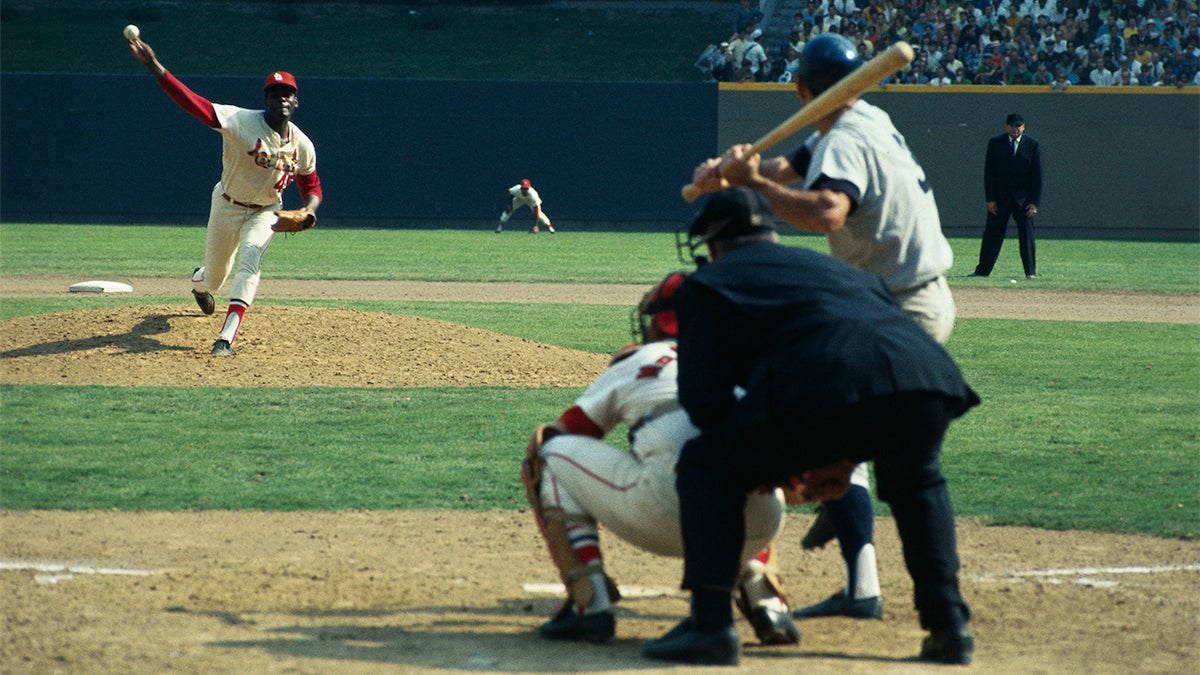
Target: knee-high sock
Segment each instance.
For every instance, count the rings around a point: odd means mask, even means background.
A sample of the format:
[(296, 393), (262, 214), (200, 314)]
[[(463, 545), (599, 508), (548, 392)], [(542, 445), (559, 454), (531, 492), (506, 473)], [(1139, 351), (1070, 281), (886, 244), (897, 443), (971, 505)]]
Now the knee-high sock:
[(879, 596), (880, 592), (873, 538), (873, 508), (868, 490), (860, 485), (852, 485), (849, 491), (841, 498), (824, 503), (822, 508), (826, 510), (837, 537), (846, 568), (847, 576), (845, 592), (848, 597), (858, 599)]
[(228, 341), (232, 344), (235, 340), (243, 318), (248, 307), (242, 300), (232, 299), (228, 307), (226, 320), (220, 333), (217, 339), (224, 339)]

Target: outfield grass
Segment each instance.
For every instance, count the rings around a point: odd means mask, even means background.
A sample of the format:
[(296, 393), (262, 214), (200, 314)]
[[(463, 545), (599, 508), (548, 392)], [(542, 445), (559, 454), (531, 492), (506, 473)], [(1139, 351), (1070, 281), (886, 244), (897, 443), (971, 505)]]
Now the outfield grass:
[[(521, 508), (523, 499), (516, 473), (517, 461), (534, 424), (552, 419), (579, 393), (579, 389), (241, 389), (9, 385), (0, 388), (0, 506), (5, 508), (254, 509)], [(960, 319), (949, 348), (985, 402), (951, 427), (944, 460), (959, 514), (985, 522), (1195, 538), (1200, 536), (1200, 391), (1200, 343), (1197, 325)], [(658, 233), (566, 233), (553, 237), (497, 237), (489, 232), (318, 230), (273, 244), (268, 268), (278, 277), (624, 282), (649, 284), (677, 266), (672, 235)], [(200, 228), (6, 225), (0, 227), (2, 274), (85, 274), (88, 278), (185, 274), (202, 247)], [(551, 304), (289, 300), (278, 304), (326, 305), (425, 316), (602, 354), (626, 339), (628, 307)], [(1056, 241), (1043, 247), (1046, 287), (1197, 292), (1197, 244)], [(100, 304), (180, 303), (181, 298), (3, 298), (0, 314), (5, 319)], [(978, 244), (975, 240), (954, 240), (964, 274)], [(1006, 279), (955, 279), (951, 285), (1008, 285)], [(794, 236), (786, 242), (824, 250), (820, 237)], [(221, 422), (237, 410), (237, 425)]]
[[(266, 274), (277, 278), (373, 280), (382, 279), (420, 280), (615, 283), (650, 284), (685, 264), (678, 259), (673, 232), (563, 232), (555, 236), (496, 236), (490, 227), (479, 230), (419, 230), (318, 228), (294, 237), (276, 237), (267, 255)], [(203, 256), (203, 226), (140, 226), (0, 223), (0, 274), (81, 274), (93, 278), (141, 276), (187, 276)], [(1039, 279), (1025, 288), (1200, 292), (1200, 244), (1193, 242), (1127, 242), (1076, 240), (1039, 241)], [(955, 256), (950, 285), (966, 287), (1009, 287), (1009, 277), (1023, 277), (1014, 241), (1010, 241), (990, 279), (967, 279), (978, 257), (978, 238), (951, 238)], [(829, 251), (823, 236), (785, 233), (785, 243)]]

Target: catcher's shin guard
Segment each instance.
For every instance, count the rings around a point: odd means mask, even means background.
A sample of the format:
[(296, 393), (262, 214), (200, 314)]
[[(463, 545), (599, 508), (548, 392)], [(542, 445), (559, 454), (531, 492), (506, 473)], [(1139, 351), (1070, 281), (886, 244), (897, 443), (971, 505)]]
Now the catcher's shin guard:
[(545, 507), (540, 496), (541, 479), (545, 461), (538, 455), (542, 445), (559, 432), (545, 424), (536, 429), (527, 449), (526, 457), (522, 463), (521, 480), (526, 489), (526, 496), (551, 558), (559, 572), (570, 599), (581, 611), (587, 608), (595, 598), (597, 590), (592, 584), (591, 576), (597, 573), (602, 574), (610, 602), (616, 602), (620, 597), (616, 584), (605, 574), (600, 559), (585, 566), (574, 550), (567, 532), (567, 519), (559, 509)]

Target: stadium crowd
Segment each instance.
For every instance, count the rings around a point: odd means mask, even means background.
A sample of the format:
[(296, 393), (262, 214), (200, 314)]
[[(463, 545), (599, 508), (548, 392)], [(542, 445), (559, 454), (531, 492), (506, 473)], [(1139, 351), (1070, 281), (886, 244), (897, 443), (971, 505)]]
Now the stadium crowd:
[[(855, 42), (864, 61), (896, 41), (907, 41), (917, 53), (912, 64), (884, 82), (891, 83), (937, 85), (974, 84), (1009, 85), (1044, 85), (1060, 91), (1074, 86), (1200, 86), (1200, 15), (1195, 0), (805, 0), (801, 4), (780, 2), (780, 7), (801, 7), (791, 15), (786, 38), (773, 42), (765, 37), (762, 12), (746, 11), (747, 2), (740, 3), (729, 38), (709, 45), (694, 64), (711, 81), (790, 82), (805, 42), (824, 32), (838, 32)], [(788, 20), (777, 15), (771, 22)]]

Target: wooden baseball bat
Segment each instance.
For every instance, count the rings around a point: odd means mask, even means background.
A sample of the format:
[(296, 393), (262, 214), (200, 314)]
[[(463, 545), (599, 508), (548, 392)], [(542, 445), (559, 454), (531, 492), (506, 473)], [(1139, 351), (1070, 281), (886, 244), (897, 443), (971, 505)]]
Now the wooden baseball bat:
[[(807, 126), (822, 118), (912, 61), (915, 52), (907, 42), (897, 42), (878, 55), (871, 59), (803, 106), (800, 110), (755, 142), (746, 156), (759, 154)], [(690, 183), (681, 189), (682, 198), (689, 203), (695, 200), (701, 193), (695, 185)]]

